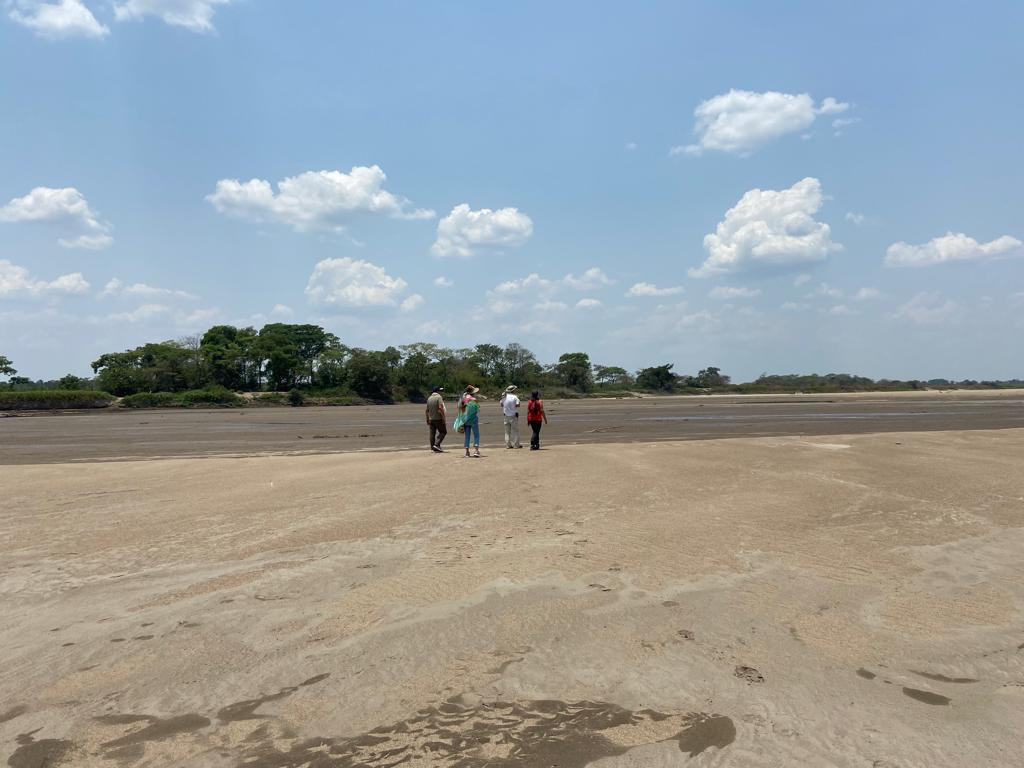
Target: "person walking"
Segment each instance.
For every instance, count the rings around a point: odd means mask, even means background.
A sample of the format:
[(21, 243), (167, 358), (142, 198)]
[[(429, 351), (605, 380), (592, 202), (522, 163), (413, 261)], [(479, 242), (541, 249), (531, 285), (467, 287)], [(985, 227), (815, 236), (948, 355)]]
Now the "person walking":
[(443, 399), (443, 387), (434, 387), (431, 394), (427, 399), (425, 415), (429, 430), (430, 448), (433, 452), (440, 453), (444, 452), (441, 445), (447, 434), (446, 419), (446, 411)]
[(475, 396), (479, 393), (479, 388), (468, 384), (459, 402), (459, 410), (465, 437), (464, 444), (466, 457), (470, 457), (470, 442), (472, 433), (475, 451), (472, 457), (480, 458), (479, 445), (480, 441), (479, 430), (479, 404)]
[(533, 391), (528, 402), (527, 411), (527, 420), (532, 432), (530, 450), (540, 450), (540, 435), (542, 424), (546, 424), (548, 420), (540, 395), (538, 391)]
[(518, 421), (519, 415), (520, 399), (515, 393), (518, 388), (514, 385), (509, 385), (502, 396), (500, 402), (503, 414), (504, 430), (504, 436), (507, 449), (522, 448)]

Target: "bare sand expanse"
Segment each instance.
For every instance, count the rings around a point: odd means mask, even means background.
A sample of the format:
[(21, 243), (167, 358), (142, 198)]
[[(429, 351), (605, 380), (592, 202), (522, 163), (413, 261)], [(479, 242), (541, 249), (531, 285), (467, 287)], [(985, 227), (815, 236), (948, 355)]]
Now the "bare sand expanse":
[(12, 766), (209, 766), (269, 768), (391, 765), (493, 767), (784, 766), (1019, 766), (1024, 758), (1024, 429), (560, 446), (542, 452), (491, 450), (480, 460), (411, 452), (0, 466), (0, 659), (0, 758)]
[[(186, 410), (123, 410), (53, 414), (22, 414), (0, 419), (0, 464), (138, 459), (195, 456), (230, 456), (424, 449), (427, 439), (422, 405), (401, 404), (392, 406)], [(545, 439), (553, 444), (706, 439), (747, 436), (824, 435), (894, 431), (1024, 428), (1024, 392), (1017, 390), (970, 391), (784, 395), (652, 397), (643, 399), (546, 401), (551, 423), (545, 429)], [(498, 446), (502, 439), (501, 413), (497, 402), (484, 402), (480, 426), (484, 445)]]

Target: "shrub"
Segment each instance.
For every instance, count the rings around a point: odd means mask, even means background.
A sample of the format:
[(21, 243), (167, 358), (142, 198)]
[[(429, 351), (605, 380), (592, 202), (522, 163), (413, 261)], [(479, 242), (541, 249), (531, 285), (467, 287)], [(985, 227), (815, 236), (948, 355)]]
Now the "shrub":
[(196, 390), (191, 390), (181, 393), (178, 398), (182, 406), (213, 405), (236, 407), (244, 405), (244, 399), (225, 387), (219, 386), (211, 386), (204, 389)]
[(297, 389), (291, 389), (288, 394), (288, 401), (291, 406), (296, 407), (302, 406), (305, 402), (305, 398), (302, 392)]
[(105, 392), (84, 390), (32, 390), (28, 391), (0, 391), (0, 410), (35, 410), (101, 408), (108, 407), (114, 400), (113, 396)]
[(177, 397), (174, 393), (166, 392), (157, 392), (155, 393), (138, 393), (126, 396), (121, 399), (121, 405), (125, 407), (138, 408), (148, 408), (171, 407), (177, 405)]

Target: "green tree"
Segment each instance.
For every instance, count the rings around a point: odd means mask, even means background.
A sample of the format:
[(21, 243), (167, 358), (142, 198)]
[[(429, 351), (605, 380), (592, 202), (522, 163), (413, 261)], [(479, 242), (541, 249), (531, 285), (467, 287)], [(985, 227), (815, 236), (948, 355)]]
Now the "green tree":
[(562, 354), (554, 368), (554, 372), (562, 384), (570, 388), (585, 392), (592, 388), (593, 380), (590, 360), (588, 354), (581, 352)]
[(376, 352), (359, 349), (354, 349), (347, 364), (347, 380), (352, 391), (365, 398), (383, 402), (393, 402), (393, 372), (389, 362), (390, 357), (383, 352)]
[(696, 377), (696, 386), (703, 388), (709, 388), (727, 386), (730, 382), (730, 377), (721, 374), (720, 369), (716, 367), (710, 366), (701, 370)]
[(677, 383), (678, 376), (672, 372), (673, 364), (664, 364), (666, 365), (644, 368), (637, 372), (636, 383), (639, 388), (644, 390), (663, 391), (670, 391), (674, 389)]
[(594, 365), (594, 379), (597, 384), (605, 386), (628, 387), (632, 385), (632, 378), (624, 368), (615, 366)]
[(12, 361), (8, 358), (0, 354), (0, 375), (10, 377), (17, 375), (17, 371), (13, 366)]
[(79, 390), (84, 388), (85, 380), (79, 377), (69, 373), (63, 377), (58, 381), (58, 385), (61, 390)]

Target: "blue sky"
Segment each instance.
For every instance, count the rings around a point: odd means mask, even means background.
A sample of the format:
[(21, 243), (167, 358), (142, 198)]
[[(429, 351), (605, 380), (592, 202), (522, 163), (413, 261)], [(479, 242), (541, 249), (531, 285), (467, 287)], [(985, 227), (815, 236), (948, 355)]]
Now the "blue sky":
[(851, 3), (845, 8), (817, 3), (518, 3), (513, 5), (172, 0), (0, 0), (0, 352), (31, 378), (84, 373), (102, 352), (200, 332), (214, 323), (318, 322), (352, 345), (376, 347), (422, 340), (457, 347), (518, 340), (549, 362), (565, 351), (587, 350), (595, 362), (636, 367), (672, 361), (680, 373), (715, 364), (739, 380), (770, 372), (848, 371), (879, 377), (1022, 377), (1024, 107), (1019, 51), (1024, 11), (1020, 3)]

